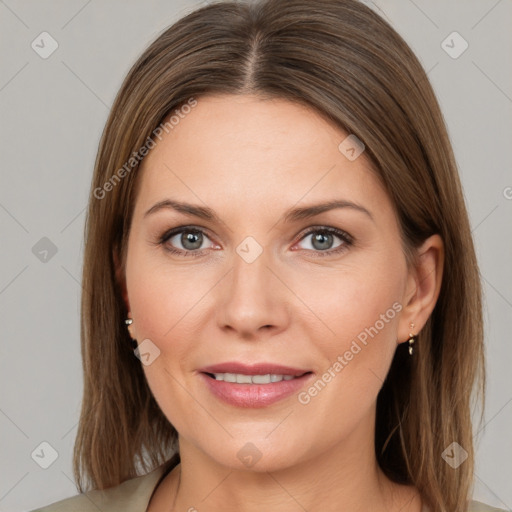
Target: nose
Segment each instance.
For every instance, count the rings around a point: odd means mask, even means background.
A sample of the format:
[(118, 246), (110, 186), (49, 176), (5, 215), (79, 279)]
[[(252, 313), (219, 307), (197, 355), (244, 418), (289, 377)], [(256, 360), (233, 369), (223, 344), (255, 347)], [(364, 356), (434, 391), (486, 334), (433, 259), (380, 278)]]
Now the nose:
[(233, 269), (222, 282), (219, 291), (217, 314), (218, 326), (224, 331), (228, 331), (240, 338), (247, 340), (255, 340), (275, 335), (284, 330), (288, 327), (290, 317), (291, 293), (278, 277), (279, 273), (275, 265), (271, 265), (265, 251), (256, 259), (249, 263), (235, 253)]

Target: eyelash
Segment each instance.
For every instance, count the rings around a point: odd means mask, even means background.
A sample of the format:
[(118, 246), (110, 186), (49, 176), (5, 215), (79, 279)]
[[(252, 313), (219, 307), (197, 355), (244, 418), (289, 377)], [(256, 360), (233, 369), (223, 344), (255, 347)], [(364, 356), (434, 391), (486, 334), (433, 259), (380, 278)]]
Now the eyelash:
[[(328, 233), (337, 236), (342, 242), (337, 248), (323, 251), (317, 250), (303, 249), (314, 254), (314, 257), (325, 257), (340, 254), (346, 250), (354, 244), (353, 238), (347, 233), (336, 228), (324, 226), (315, 226), (310, 228), (300, 236), (299, 242), (308, 236), (314, 233)], [(189, 250), (185, 251), (171, 247), (165, 245), (169, 239), (184, 232), (193, 233), (200, 233), (208, 237), (207, 233), (203, 229), (193, 226), (181, 226), (172, 229), (164, 233), (158, 240), (157, 245), (164, 246), (165, 250), (176, 255), (188, 257), (198, 257), (202, 256), (203, 250)]]

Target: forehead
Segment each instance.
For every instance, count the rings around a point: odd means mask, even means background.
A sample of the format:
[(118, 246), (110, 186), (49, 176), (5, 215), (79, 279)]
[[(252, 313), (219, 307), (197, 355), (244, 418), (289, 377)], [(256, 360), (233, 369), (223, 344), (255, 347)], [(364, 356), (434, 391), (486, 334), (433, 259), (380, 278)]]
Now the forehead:
[(196, 202), (200, 199), (213, 207), (226, 208), (228, 200), (230, 206), (242, 208), (273, 207), (280, 204), (284, 207), (297, 203), (302, 198), (307, 201), (344, 198), (382, 203), (388, 201), (384, 190), (364, 154), (352, 161), (340, 152), (339, 145), (349, 135), (313, 109), (284, 99), (264, 100), (256, 96), (215, 95), (198, 98), (197, 105), (174, 119), (174, 126), (156, 145), (145, 158), (141, 167), (138, 207), (145, 208), (169, 194)]

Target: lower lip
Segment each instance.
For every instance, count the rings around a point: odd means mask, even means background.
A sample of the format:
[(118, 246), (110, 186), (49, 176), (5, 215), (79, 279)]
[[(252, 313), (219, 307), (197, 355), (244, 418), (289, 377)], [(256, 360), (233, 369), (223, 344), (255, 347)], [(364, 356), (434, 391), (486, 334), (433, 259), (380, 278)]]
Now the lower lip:
[(309, 373), (297, 378), (266, 384), (240, 384), (217, 380), (208, 376), (204, 373), (200, 373), (208, 388), (215, 396), (233, 406), (251, 408), (259, 408), (269, 406), (298, 392), (313, 375)]

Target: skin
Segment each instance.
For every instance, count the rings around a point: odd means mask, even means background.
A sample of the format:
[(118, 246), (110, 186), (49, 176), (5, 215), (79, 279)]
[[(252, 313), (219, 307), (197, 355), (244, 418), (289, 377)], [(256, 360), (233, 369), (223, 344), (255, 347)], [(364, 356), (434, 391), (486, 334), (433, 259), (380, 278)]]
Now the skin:
[[(178, 431), (182, 462), (158, 486), (147, 510), (155, 512), (174, 510), (245, 511), (277, 510), (282, 511), (421, 511), (421, 500), (415, 488), (391, 483), (378, 468), (374, 451), (374, 426), (377, 395), (390, 366), (397, 344), (408, 340), (411, 321), (417, 334), (425, 324), (438, 297), (442, 273), (443, 245), (438, 235), (431, 236), (418, 250), (418, 265), (408, 268), (402, 246), (397, 219), (391, 202), (364, 154), (350, 162), (337, 146), (348, 135), (313, 110), (284, 100), (263, 100), (256, 96), (215, 95), (198, 98), (198, 104), (145, 158), (128, 241), (125, 267), (118, 266), (118, 276), (133, 323), (129, 332), (139, 343), (149, 338), (161, 353), (144, 371), (150, 387), (162, 411)], [(196, 371), (207, 365), (234, 360), (246, 363), (266, 361), (311, 370), (317, 380), (367, 327), (371, 326), (397, 302), (401, 309), (308, 404), (299, 403), (296, 394), (265, 408), (238, 408), (216, 399), (206, 387)], [(171, 254), (165, 247), (192, 252), (176, 235), (162, 245), (157, 242), (166, 231), (177, 226), (191, 226), (205, 230), (198, 257)], [(350, 207), (334, 209), (308, 219), (284, 222), (285, 210), (341, 198), (366, 208), (370, 215)], [(167, 198), (213, 208), (221, 221), (205, 220), (167, 208), (145, 215), (152, 206)], [(313, 245), (316, 233), (304, 234), (310, 228), (335, 227), (351, 235), (352, 245), (335, 236), (331, 241)], [(235, 250), (250, 235), (264, 249), (261, 255), (249, 264)], [(236, 455), (250, 441), (262, 455), (254, 466), (247, 468)]]

